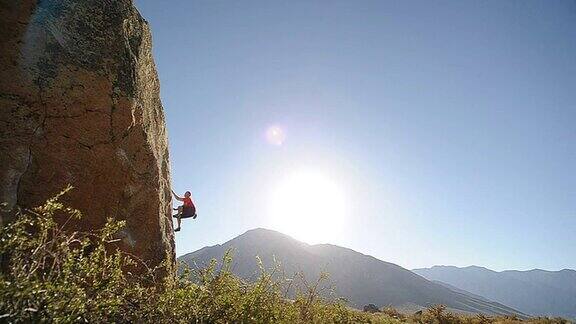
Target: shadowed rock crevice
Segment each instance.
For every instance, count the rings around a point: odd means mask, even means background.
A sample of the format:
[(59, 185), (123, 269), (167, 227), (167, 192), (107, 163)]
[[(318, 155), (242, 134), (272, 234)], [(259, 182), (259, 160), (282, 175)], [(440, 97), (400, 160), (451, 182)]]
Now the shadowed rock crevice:
[[(152, 55), (151, 35), (147, 24), (129, 0), (73, 1), (14, 1), (0, 0), (0, 106), (0, 200), (14, 206), (30, 207), (38, 205), (70, 184), (76, 188), (67, 198), (70, 205), (84, 212), (85, 217), (74, 225), (79, 231), (102, 227), (108, 217), (126, 220), (127, 224), (120, 247), (155, 266), (167, 258), (174, 258), (174, 245), (172, 228), (168, 144), (164, 114), (159, 95), (159, 83)], [(4, 223), (10, 214), (3, 214)]]

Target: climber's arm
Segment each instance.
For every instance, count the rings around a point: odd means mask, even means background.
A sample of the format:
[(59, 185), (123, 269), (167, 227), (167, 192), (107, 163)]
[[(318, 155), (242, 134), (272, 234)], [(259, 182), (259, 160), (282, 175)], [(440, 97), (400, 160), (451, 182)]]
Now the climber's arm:
[(183, 201), (183, 198), (180, 197), (176, 195), (176, 194), (172, 189), (171, 191), (176, 200), (181, 201)]

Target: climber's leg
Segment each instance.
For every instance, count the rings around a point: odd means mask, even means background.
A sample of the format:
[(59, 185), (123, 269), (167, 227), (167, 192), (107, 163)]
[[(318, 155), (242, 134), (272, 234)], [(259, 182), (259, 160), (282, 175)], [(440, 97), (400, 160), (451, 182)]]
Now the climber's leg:
[(181, 215), (178, 215), (177, 218), (177, 229), (176, 227), (175, 231), (180, 231), (181, 221)]
[(179, 206), (178, 208), (178, 212), (176, 217), (177, 219), (177, 228), (174, 230), (175, 232), (180, 231), (181, 223), (181, 218), (183, 210), (183, 206)]

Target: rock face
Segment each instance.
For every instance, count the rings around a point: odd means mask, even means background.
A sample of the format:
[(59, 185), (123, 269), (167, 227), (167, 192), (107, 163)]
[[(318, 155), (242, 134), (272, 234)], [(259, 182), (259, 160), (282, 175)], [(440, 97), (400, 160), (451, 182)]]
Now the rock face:
[(376, 305), (372, 304), (367, 304), (369, 305), (364, 305), (363, 310), (365, 312), (373, 313), (377, 313), (381, 311), (379, 309)]
[[(151, 35), (147, 25), (130, 0), (89, 0), (83, 1), (61, 0), (0, 0), (0, 201), (8, 203), (8, 210), (15, 206), (32, 207), (40, 204), (70, 183), (76, 188), (66, 197), (70, 205), (81, 210), (86, 216), (73, 226), (82, 230), (100, 228), (108, 217), (126, 220), (127, 225), (122, 234), (121, 248), (154, 266), (168, 257), (174, 258), (174, 243), (172, 227), (168, 144), (163, 110), (159, 96), (159, 84), (151, 51)], [(2, 222), (8, 222), (11, 214), (4, 210)]]

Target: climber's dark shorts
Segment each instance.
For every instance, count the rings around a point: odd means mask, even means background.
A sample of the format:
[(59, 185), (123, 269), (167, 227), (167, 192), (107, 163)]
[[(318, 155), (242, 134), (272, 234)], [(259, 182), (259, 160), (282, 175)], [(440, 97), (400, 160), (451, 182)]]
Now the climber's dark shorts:
[[(187, 218), (191, 218), (195, 219), (197, 215), (196, 216), (196, 211), (195, 207), (185, 206), (184, 205), (182, 214), (180, 218), (183, 219)], [(173, 215), (173, 217), (177, 217), (177, 213), (176, 215)]]

